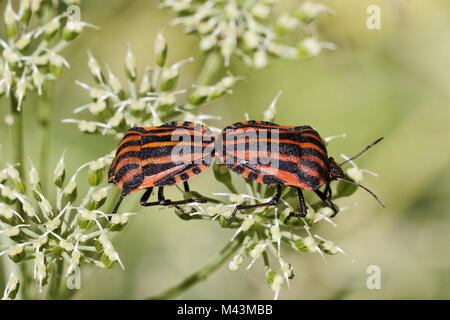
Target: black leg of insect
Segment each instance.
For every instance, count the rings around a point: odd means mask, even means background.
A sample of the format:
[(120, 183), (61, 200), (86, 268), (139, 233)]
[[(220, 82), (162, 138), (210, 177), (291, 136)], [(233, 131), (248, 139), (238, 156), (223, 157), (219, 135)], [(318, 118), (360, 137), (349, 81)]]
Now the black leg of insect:
[(285, 220), (285, 223), (287, 223), (290, 218), (293, 217), (300, 217), (302, 218), (306, 216), (307, 214), (307, 209), (306, 202), (305, 202), (301, 188), (296, 188), (298, 192), (298, 194), (300, 206), (301, 213), (299, 213), (291, 212)]
[(324, 193), (327, 198), (330, 199), (332, 198), (332, 190), (330, 186), (330, 183), (327, 183), (324, 190)]
[(281, 192), (282, 190), (281, 185), (276, 185), (277, 189), (276, 193), (274, 196), (269, 202), (260, 204), (252, 205), (237, 205), (229, 217), (225, 218), (227, 221), (232, 219), (236, 214), (238, 210), (247, 209), (251, 209), (277, 205), (281, 197)]
[[(164, 187), (159, 187), (158, 192), (158, 201), (152, 202), (147, 202), (152, 192), (153, 188), (152, 187), (147, 189), (141, 198), (140, 201), (141, 206), (155, 206), (159, 205), (164, 206), (174, 206), (178, 210), (184, 213), (183, 209), (179, 207), (179, 205), (191, 203), (204, 203), (207, 201), (203, 199), (189, 199), (178, 201), (174, 201), (165, 199), (163, 191)], [(184, 181), (184, 186), (185, 192), (189, 192), (189, 186), (187, 182), (188, 181)]]
[(331, 216), (332, 217), (333, 217), (338, 213), (338, 209), (336, 207), (331, 201), (322, 191), (318, 190), (314, 190), (314, 191), (327, 206), (332, 209), (333, 213)]

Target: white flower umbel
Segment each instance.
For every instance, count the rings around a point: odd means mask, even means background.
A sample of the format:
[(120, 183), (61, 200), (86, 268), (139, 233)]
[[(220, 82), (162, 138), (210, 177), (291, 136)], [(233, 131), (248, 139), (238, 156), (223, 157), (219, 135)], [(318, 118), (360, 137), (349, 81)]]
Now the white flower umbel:
[[(198, 115), (196, 111), (198, 107), (214, 100), (231, 91), (234, 84), (239, 78), (228, 74), (216, 83), (210, 86), (193, 86), (190, 93), (185, 89), (177, 89), (181, 69), (185, 64), (193, 61), (192, 57), (167, 65), (168, 44), (161, 30), (157, 35), (154, 45), (156, 57), (155, 65), (151, 67), (147, 66), (140, 79), (135, 57), (130, 46), (128, 46), (124, 60), (127, 79), (127, 84), (122, 84), (110, 68), (106, 66), (106, 73), (90, 51), (88, 55), (88, 67), (96, 85), (91, 85), (77, 81), (78, 85), (87, 90), (92, 101), (75, 109), (75, 113), (86, 111), (91, 112), (91, 119), (65, 119), (64, 122), (77, 124), (80, 130), (87, 133), (109, 134), (121, 137), (130, 127), (137, 126), (146, 127), (159, 125), (170, 120), (176, 115), (178, 119), (189, 121), (202, 122), (202, 120), (209, 119), (209, 115)], [(187, 99), (180, 99), (186, 94), (188, 92)]]
[(0, 95), (14, 95), (17, 101), (17, 109), (20, 110), (29, 91), (36, 91), (40, 96), (45, 83), (57, 79), (68, 65), (64, 58), (58, 54), (86, 27), (96, 27), (87, 23), (79, 21), (65, 14), (59, 15), (58, 12), (66, 12), (70, 3), (80, 3), (73, 1), (39, 1), (21, 0), (19, 6), (15, 9), (17, 1), (8, 0), (3, 17), (6, 28), (6, 37), (0, 41)]
[[(80, 267), (82, 262), (106, 268), (111, 268), (117, 263), (123, 268), (122, 262), (110, 239), (112, 232), (122, 230), (127, 223), (129, 214), (115, 215), (111, 221), (107, 218), (109, 213), (101, 210), (108, 196), (109, 187), (101, 187), (102, 177), (113, 156), (109, 155), (85, 164), (78, 168), (72, 176), (66, 179), (65, 174), (64, 156), (62, 156), (56, 167), (54, 181), (57, 190), (56, 197), (50, 197), (42, 192), (39, 174), (31, 162), (31, 169), (29, 175), (30, 193), (24, 192), (23, 180), (15, 166), (9, 165), (0, 171), (0, 232), (11, 240), (6, 250), (1, 251), (0, 255), (7, 254), (12, 261), (16, 263), (32, 260), (34, 265), (34, 277), (41, 292), (55, 272), (55, 264), (62, 260), (67, 262), (66, 276), (71, 275), (76, 267)], [(88, 178), (89, 190), (83, 198), (79, 199), (79, 184), (84, 183), (78, 178), (80, 171), (88, 169)], [(15, 288), (12, 281), (5, 290), (4, 298), (12, 298)], [(14, 209), (17, 202), (21, 204), (23, 215)], [(49, 199), (56, 198), (55, 204)], [(27, 223), (23, 222), (28, 219)]]
[[(302, 41), (298, 46), (294, 43), (290, 45), (282, 44), (282, 38), (288, 33), (295, 35), (302, 33), (307, 35), (312, 33), (315, 29), (313, 25), (315, 20), (320, 13), (332, 14), (332, 10), (322, 4), (307, 2), (302, 4), (293, 12), (287, 12), (277, 5), (278, 1), (256, 0), (231, 1), (227, 0), (193, 0), (189, 1), (183, 0), (161, 0), (162, 6), (171, 10), (178, 16), (173, 20), (173, 24), (179, 24), (183, 26), (186, 33), (197, 33), (200, 37), (200, 48), (204, 51), (217, 50), (223, 56), (226, 67), (230, 62), (231, 56), (235, 54), (239, 57), (248, 65), (257, 69), (265, 68), (268, 64), (268, 55), (286, 58), (294, 58), (303, 57)], [(332, 46), (327, 43), (322, 43), (314, 48), (314, 55), (318, 54), (324, 47), (328, 48)], [(307, 49), (311, 49), (311, 43), (306, 42)]]

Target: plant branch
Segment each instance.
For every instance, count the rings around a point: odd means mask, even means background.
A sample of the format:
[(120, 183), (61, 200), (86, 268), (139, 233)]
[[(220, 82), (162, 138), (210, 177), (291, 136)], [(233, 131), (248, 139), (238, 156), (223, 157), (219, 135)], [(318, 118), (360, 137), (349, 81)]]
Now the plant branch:
[(11, 137), (12, 139), (11, 144), (13, 151), (13, 160), (14, 164), (20, 163), (20, 166), (16, 168), (19, 172), (22, 179), (25, 179), (24, 172), (24, 164), (23, 160), (24, 154), (23, 124), (23, 114), (22, 109), (18, 110), (18, 106), (17, 101), (13, 93), (10, 94), (11, 114), (13, 118), (12, 131)]
[(51, 105), (50, 101), (51, 89), (51, 83), (43, 87), (42, 95), (38, 102), (38, 123), (40, 134), (40, 153), (39, 172), (43, 180), (41, 181), (43, 189), (46, 190), (48, 177), (48, 159), (50, 151), (50, 127)]
[(206, 279), (214, 272), (222, 266), (241, 246), (244, 240), (245, 236), (243, 233), (241, 233), (231, 241), (214, 256), (209, 260), (209, 262), (197, 271), (187, 277), (178, 284), (168, 289), (161, 293), (151, 297), (147, 299), (155, 300), (172, 299), (177, 297), (201, 281)]

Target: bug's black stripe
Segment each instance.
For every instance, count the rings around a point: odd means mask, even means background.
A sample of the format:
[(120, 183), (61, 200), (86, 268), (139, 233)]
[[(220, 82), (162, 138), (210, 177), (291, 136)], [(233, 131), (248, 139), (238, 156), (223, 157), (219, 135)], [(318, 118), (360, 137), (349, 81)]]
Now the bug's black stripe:
[(156, 164), (157, 163), (150, 164), (142, 167), (143, 172), (146, 176), (150, 176), (156, 174), (157, 174), (166, 170), (168, 170), (178, 165), (180, 165), (172, 162), (168, 162), (164, 163), (160, 163)]
[(197, 166), (196, 164), (188, 164), (182, 168), (158, 180), (154, 183), (155, 186), (159, 186), (172, 185), (176, 183), (176, 179), (173, 177), (188, 170)]
[(135, 189), (140, 187), (145, 177), (145, 175), (141, 173), (141, 174), (136, 175), (135, 177), (125, 182), (124, 183), (122, 187), (122, 193), (127, 194), (134, 190)]
[(111, 169), (114, 173), (116, 168), (121, 162), (121, 161), (127, 158), (132, 157), (140, 158), (140, 152), (138, 151), (128, 151), (130, 152), (126, 152), (121, 155), (114, 160), (115, 162), (111, 167)]
[(301, 159), (300, 162), (303, 165), (315, 171), (325, 180), (326, 180), (327, 176), (327, 168), (322, 167), (318, 162), (308, 160), (304, 159)]
[(209, 142), (213, 142), (214, 140), (213, 136), (203, 135), (205, 134), (195, 136), (192, 134), (184, 134), (180, 132), (174, 131), (171, 135), (155, 136), (157, 135), (144, 135), (141, 140), (141, 144), (144, 145), (148, 143), (157, 142), (167, 142), (174, 141), (179, 142), (194, 143)]
[(302, 171), (297, 171), (296, 174), (299, 181), (299, 182), (308, 184), (312, 190), (317, 190), (319, 187), (320, 189), (321, 184), (318, 178), (312, 176)]
[(311, 148), (301, 148), (301, 155), (309, 155), (314, 156), (322, 160), (324, 163), (328, 163), (328, 159), (323, 154), (316, 150)]
[(139, 164), (135, 163), (130, 163), (121, 167), (117, 172), (114, 178), (114, 182), (116, 183), (119, 182), (128, 171), (135, 169), (139, 167)]
[(279, 178), (272, 175), (264, 175), (262, 179), (263, 183), (266, 184), (279, 184), (284, 185), (285, 183), (284, 181)]
[(131, 146), (137, 146), (141, 144), (141, 140), (140, 139), (138, 140), (133, 140), (125, 142), (124, 143), (119, 145), (116, 152), (116, 155), (120, 153), (124, 148)]

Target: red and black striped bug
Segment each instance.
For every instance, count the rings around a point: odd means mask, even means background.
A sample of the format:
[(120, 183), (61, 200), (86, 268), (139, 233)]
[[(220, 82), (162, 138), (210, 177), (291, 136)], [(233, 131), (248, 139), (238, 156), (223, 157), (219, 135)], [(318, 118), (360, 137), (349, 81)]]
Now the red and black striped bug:
[[(216, 157), (222, 161), (230, 170), (250, 180), (269, 185), (276, 185), (277, 191), (275, 195), (269, 202), (255, 205), (237, 205), (231, 215), (230, 219), (236, 214), (237, 210), (255, 208), (276, 205), (281, 197), (281, 185), (291, 186), (297, 189), (302, 214), (292, 213), (287, 217), (304, 217), (308, 212), (302, 192), (302, 189), (314, 191), (325, 204), (334, 211), (333, 216), (337, 214), (338, 210), (331, 200), (333, 194), (329, 183), (335, 180), (339, 180), (356, 185), (367, 191), (384, 207), (383, 203), (377, 198), (375, 194), (365, 187), (346, 178), (341, 166), (349, 161), (354, 159), (384, 138), (379, 138), (355, 156), (339, 164), (333, 158), (328, 156), (324, 141), (317, 132), (309, 126), (281, 126), (270, 122), (260, 121), (247, 121), (236, 123), (224, 129), (221, 136), (216, 145)], [(324, 184), (325, 188), (323, 192), (318, 189)]]
[[(116, 213), (124, 197), (140, 190), (147, 189), (139, 201), (142, 206), (173, 206), (183, 212), (178, 205), (196, 202), (205, 203), (204, 199), (189, 199), (178, 201), (173, 201), (165, 199), (162, 188), (183, 182), (185, 191), (189, 191), (187, 180), (200, 173), (210, 165), (214, 156), (215, 138), (210, 130), (201, 124), (185, 121), (173, 121), (157, 127), (133, 127), (124, 136), (117, 148), (116, 155), (109, 170), (109, 182), (117, 185), (123, 191), (113, 211)], [(154, 187), (159, 187), (158, 194), (158, 202), (147, 202)]]

